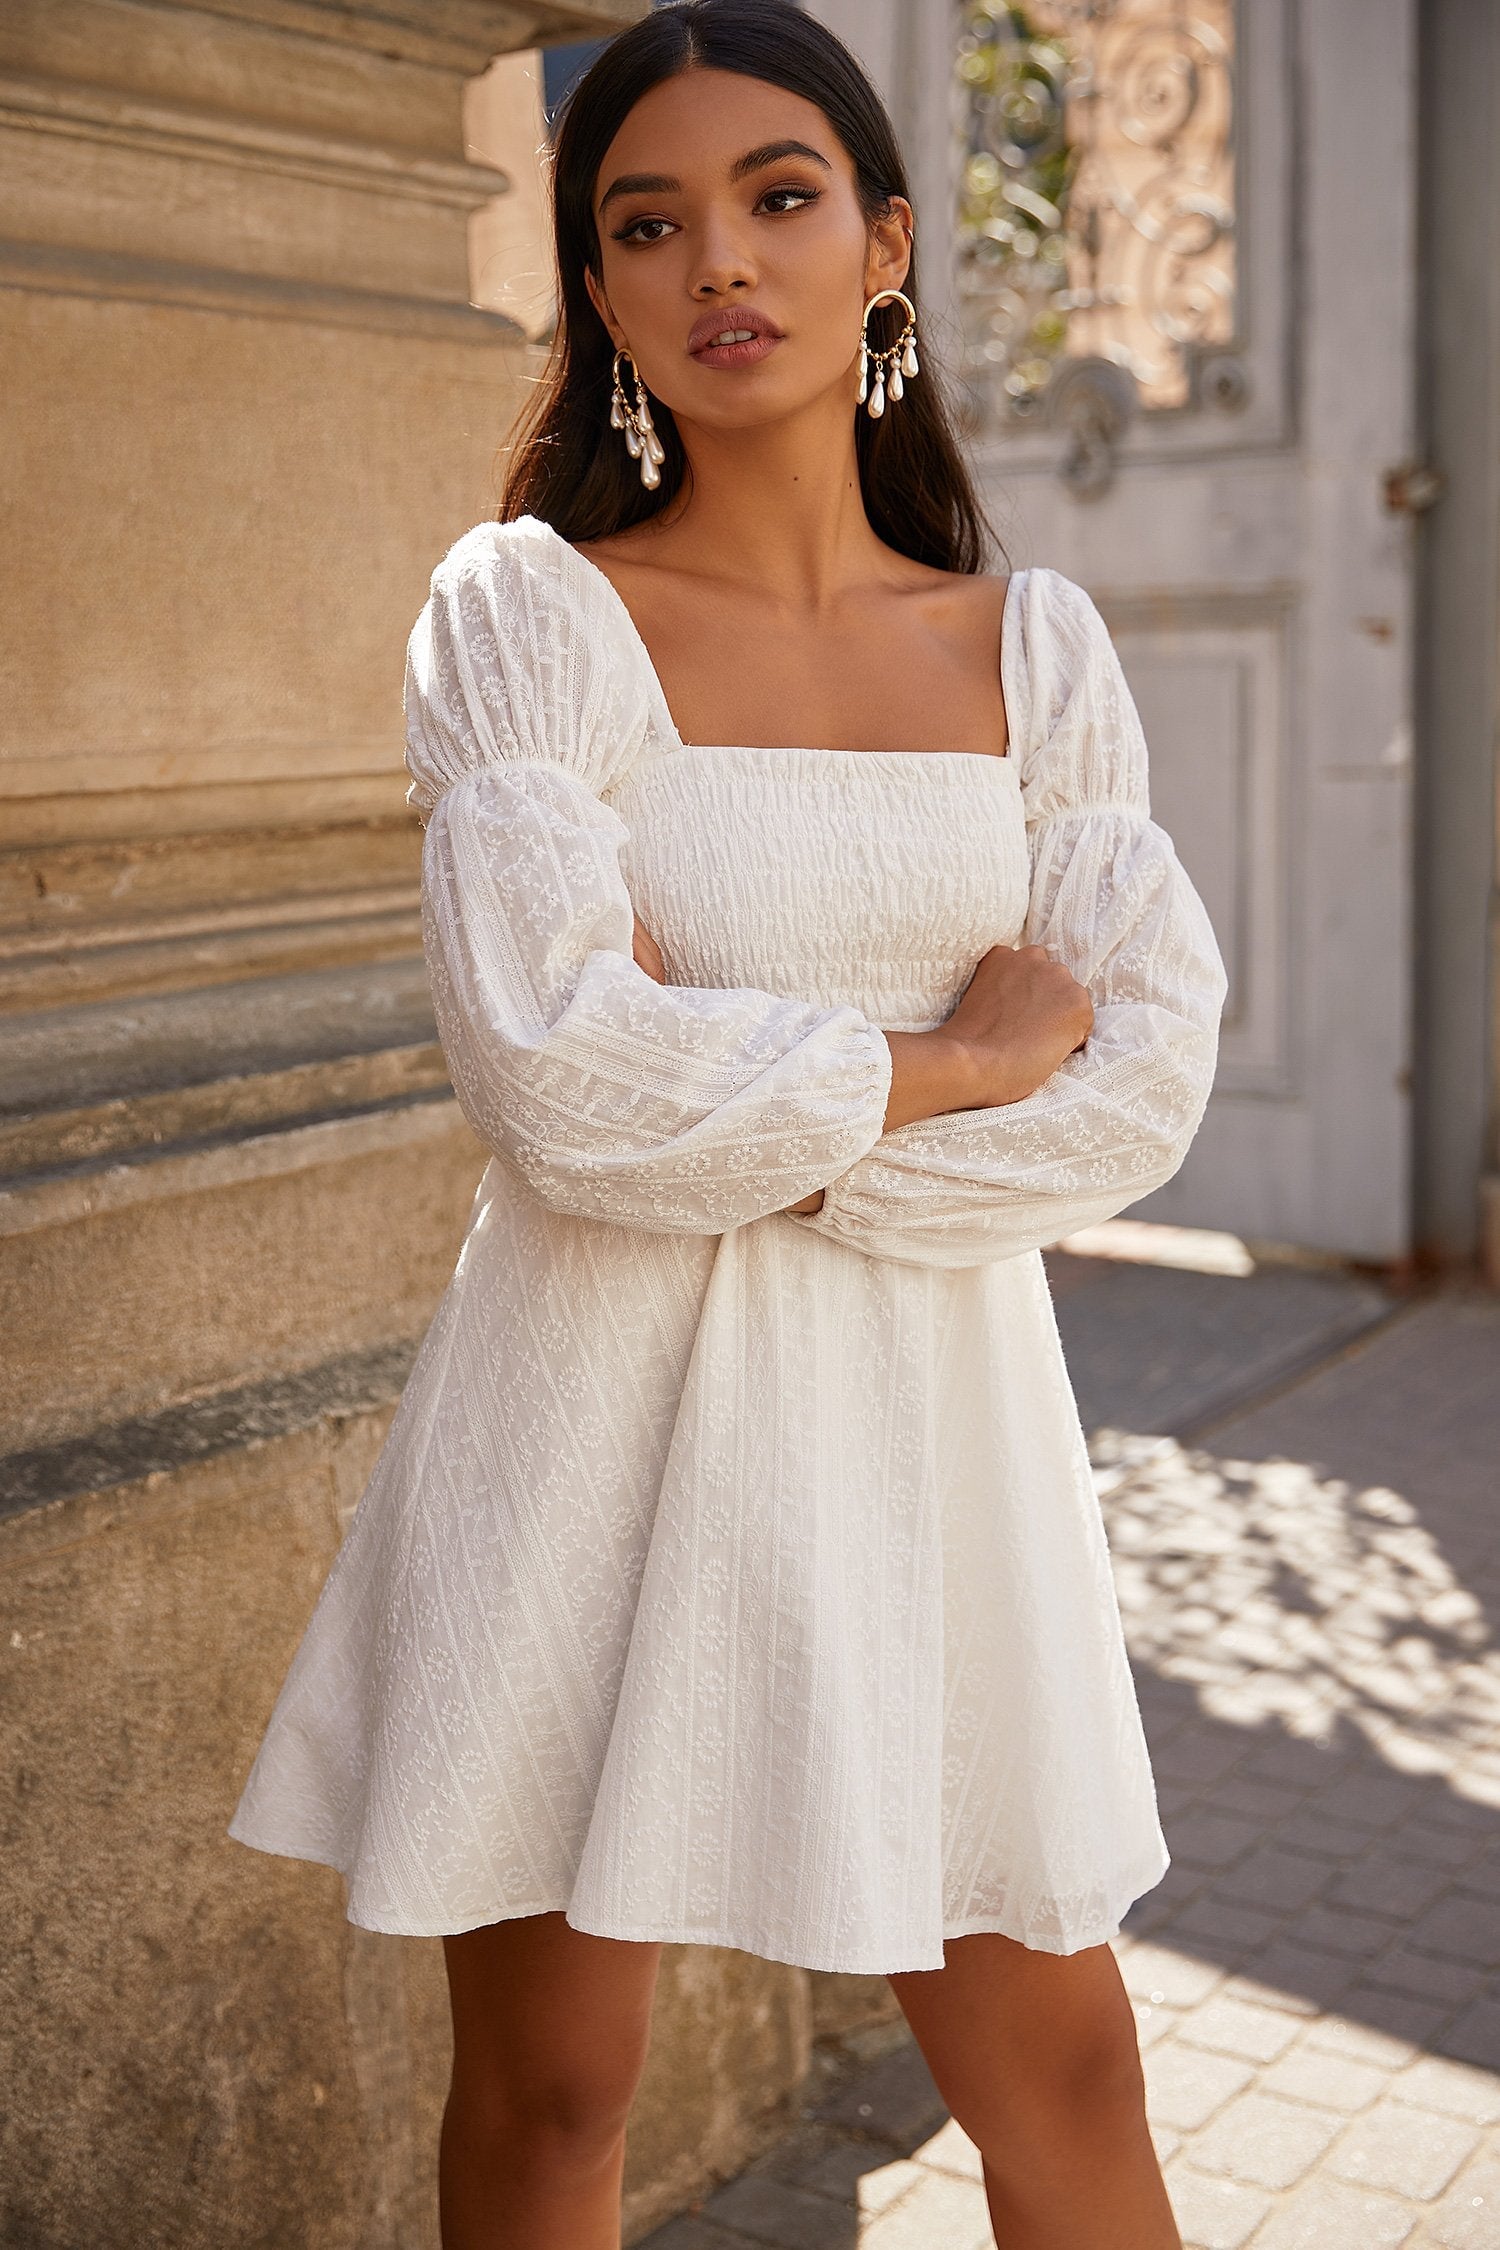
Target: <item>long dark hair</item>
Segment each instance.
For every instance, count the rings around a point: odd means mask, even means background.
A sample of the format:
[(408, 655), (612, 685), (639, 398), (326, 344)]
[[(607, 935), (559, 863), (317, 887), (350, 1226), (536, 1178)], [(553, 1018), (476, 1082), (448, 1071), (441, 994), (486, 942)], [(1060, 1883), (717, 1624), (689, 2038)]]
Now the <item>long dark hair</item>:
[[(860, 64), (836, 35), (791, 0), (671, 0), (617, 34), (572, 86), (559, 112), (553, 155), (553, 201), (558, 311), (548, 362), (511, 439), (498, 520), (532, 513), (572, 542), (602, 539), (660, 512), (680, 490), (689, 466), (671, 410), (653, 397), (652, 416), (665, 453), (656, 490), (642, 486), (637, 465), (607, 421), (614, 345), (584, 286), (585, 267), (603, 273), (592, 200), (603, 155), (634, 104), (653, 87), (693, 66), (708, 66), (757, 78), (803, 97), (820, 108), (851, 160), (866, 220), (888, 212), (892, 194), (909, 197), (905, 168), (890, 118)], [(986, 534), (1000, 547), (979, 502), (956, 441), (939, 371), (923, 346), (915, 250), (903, 289), (916, 308), (922, 369), (897, 405), (877, 420), (851, 402), (862, 498), (871, 526), (890, 547), (932, 566), (963, 572), (983, 570)], [(870, 342), (885, 348), (899, 335), (906, 312), (888, 299), (869, 314)]]

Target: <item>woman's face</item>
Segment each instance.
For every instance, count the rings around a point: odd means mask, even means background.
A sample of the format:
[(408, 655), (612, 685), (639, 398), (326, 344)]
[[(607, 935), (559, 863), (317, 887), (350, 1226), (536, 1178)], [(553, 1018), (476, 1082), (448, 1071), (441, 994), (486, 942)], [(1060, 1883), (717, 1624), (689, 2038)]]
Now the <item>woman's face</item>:
[[(617, 347), (630, 350), (645, 386), (685, 424), (727, 429), (772, 421), (831, 394), (852, 411), (862, 316), (868, 296), (906, 280), (911, 205), (897, 197), (890, 216), (869, 226), (860, 207), (852, 162), (816, 104), (756, 78), (699, 66), (663, 82), (637, 101), (609, 146), (595, 182), (593, 210), (601, 248), (603, 276), (587, 275), (588, 290)], [(781, 334), (768, 350), (721, 365), (694, 355), (693, 330), (706, 315), (713, 332), (734, 327), (747, 307), (765, 316)], [(899, 332), (889, 314), (874, 332), (883, 339)], [(629, 368), (621, 366), (627, 399), (634, 393)]]

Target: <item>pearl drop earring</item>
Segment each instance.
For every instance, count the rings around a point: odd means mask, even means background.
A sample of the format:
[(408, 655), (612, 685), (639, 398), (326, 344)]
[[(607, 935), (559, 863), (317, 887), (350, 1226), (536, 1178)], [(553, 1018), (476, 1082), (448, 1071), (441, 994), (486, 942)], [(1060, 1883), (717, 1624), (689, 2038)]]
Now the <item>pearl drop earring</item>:
[[(646, 489), (655, 489), (660, 483), (659, 466), (664, 459), (664, 450), (653, 424), (648, 400), (633, 355), (623, 348), (615, 352), (612, 371), (613, 387), (609, 419), (611, 427), (624, 430), (627, 453), (639, 461), (641, 480)], [(619, 378), (621, 358), (630, 358), (636, 395), (634, 406), (628, 403)]]
[[(859, 379), (855, 402), (866, 404), (868, 413), (874, 418), (880, 418), (885, 410), (887, 391), (891, 400), (900, 400), (904, 394), (903, 377), (915, 377), (920, 371), (915, 345), (915, 307), (900, 289), (884, 289), (869, 297), (864, 309), (859, 355)], [(873, 347), (868, 342), (868, 318), (873, 307), (888, 297), (897, 299), (906, 307), (907, 321), (899, 338), (889, 347)], [(869, 362), (876, 361), (876, 373), (873, 388), (869, 385)]]

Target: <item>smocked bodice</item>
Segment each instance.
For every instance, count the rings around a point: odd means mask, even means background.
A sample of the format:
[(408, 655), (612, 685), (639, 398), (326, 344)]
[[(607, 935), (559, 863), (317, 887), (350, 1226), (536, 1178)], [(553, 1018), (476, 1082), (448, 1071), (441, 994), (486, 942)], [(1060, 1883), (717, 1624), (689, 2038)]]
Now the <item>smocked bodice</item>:
[(681, 745), (639, 758), (608, 800), (630, 828), (621, 863), (636, 909), (660, 947), (672, 983), (705, 988), (745, 986), (860, 1009), (885, 1029), (924, 1030), (947, 1019), (980, 956), (994, 944), (1016, 942), (1026, 914), (1030, 878), (1022, 801), (1013, 760), (975, 753)]

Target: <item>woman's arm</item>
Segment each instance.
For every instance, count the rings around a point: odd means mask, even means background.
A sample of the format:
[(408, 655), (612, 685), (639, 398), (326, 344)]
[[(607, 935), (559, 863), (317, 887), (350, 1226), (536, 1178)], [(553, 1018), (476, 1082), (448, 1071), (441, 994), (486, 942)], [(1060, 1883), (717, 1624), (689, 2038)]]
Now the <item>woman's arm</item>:
[(639, 750), (648, 716), (638, 652), (621, 645), (614, 611), (588, 602), (585, 579), (561, 581), (558, 542), (527, 521), (476, 527), (440, 564), (409, 643), (405, 696), (413, 800), (428, 814), (423, 856), (423, 932), (439, 1031), (459, 1105), (482, 1143), (515, 1166), (539, 1200), (556, 1210), (659, 1231), (716, 1232), (783, 1208), (848, 1168), (884, 1130), (892, 1063), (887, 1038), (857, 1007), (825, 1007), (748, 987), (706, 990), (660, 984), (634, 957), (634, 911), (619, 863), (627, 826), (600, 793)]
[(1102, 619), (1084, 591), (1053, 572), (1037, 571), (1026, 608), (1031, 706), (1025, 717), (1023, 782), (1032, 870), (1025, 940), (1053, 951), (1088, 990), (1094, 1010), (1088, 1037), (1023, 1098), (956, 1110), (900, 1125), (826, 1188), (816, 1210), (803, 1198), (800, 1222), (872, 1254), (921, 1264), (959, 1266), (1022, 1253), (1117, 1214), (1178, 1170), (1201, 1120), (1212, 1083), (1227, 978), (1208, 916), (1164, 831), (1149, 818), (1146, 748), (1136, 708)]
[[(1037, 1089), (1067, 1055), (1080, 1050), (1094, 1019), (1089, 993), (1045, 946), (993, 947), (983, 956), (952, 1015), (943, 1025), (922, 1033), (885, 1031), (892, 1056), (891, 1082), (884, 1118), (884, 1132), (942, 1114), (1020, 1100)], [(658, 946), (637, 913), (634, 918), (632, 949), (637, 963), (658, 982), (666, 983), (665, 963)], [(823, 1202), (821, 1187), (786, 1209), (794, 1215), (818, 1210)]]

